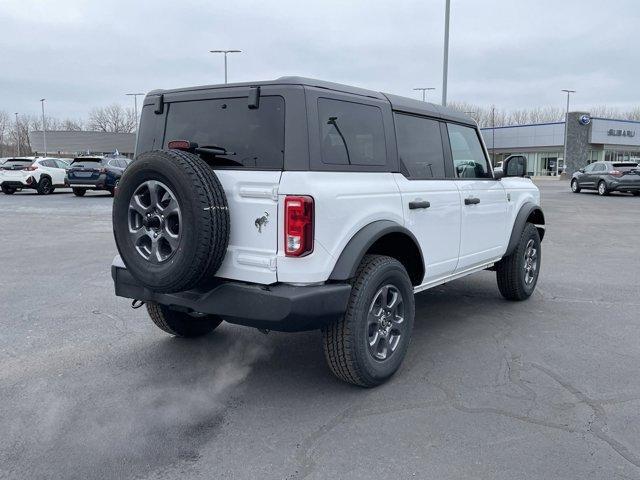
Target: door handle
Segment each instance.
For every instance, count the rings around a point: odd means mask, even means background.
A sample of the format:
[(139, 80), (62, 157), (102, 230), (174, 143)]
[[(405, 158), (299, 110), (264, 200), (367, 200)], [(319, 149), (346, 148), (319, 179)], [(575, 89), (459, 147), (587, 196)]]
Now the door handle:
[(464, 202), (466, 206), (467, 205), (479, 204), (480, 203), (480, 199), (475, 197), (468, 197), (470, 198), (465, 198)]
[(410, 202), (409, 203), (409, 209), (425, 209), (430, 207), (430, 202), (426, 201), (412, 201)]

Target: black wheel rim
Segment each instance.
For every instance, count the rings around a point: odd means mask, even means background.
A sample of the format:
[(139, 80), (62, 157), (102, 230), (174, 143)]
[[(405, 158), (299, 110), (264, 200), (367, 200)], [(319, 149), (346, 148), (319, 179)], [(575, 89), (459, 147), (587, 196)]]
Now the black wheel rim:
[(530, 239), (527, 243), (524, 254), (524, 280), (526, 285), (529, 286), (533, 283), (535, 279), (538, 266), (538, 251), (535, 243), (533, 239)]
[(182, 219), (180, 207), (176, 196), (164, 183), (154, 180), (148, 180), (138, 186), (130, 200), (128, 208), (128, 227), (129, 238), (139, 255), (145, 260), (154, 264), (159, 264), (167, 261), (176, 253), (181, 239), (182, 228)]
[(45, 178), (41, 180), (42, 184), (42, 191), (44, 194), (48, 194), (50, 191), (50, 187), (51, 187), (50, 183), (48, 179)]
[(402, 295), (398, 288), (391, 284), (387, 284), (380, 288), (374, 296), (367, 314), (367, 344), (370, 355), (377, 361), (385, 361), (395, 353), (405, 332), (405, 307)]

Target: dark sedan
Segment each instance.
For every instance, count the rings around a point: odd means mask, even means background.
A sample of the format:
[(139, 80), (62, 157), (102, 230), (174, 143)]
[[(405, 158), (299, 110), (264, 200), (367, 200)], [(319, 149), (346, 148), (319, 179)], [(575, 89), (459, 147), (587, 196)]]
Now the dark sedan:
[(640, 195), (640, 166), (634, 162), (594, 162), (581, 169), (573, 174), (571, 182), (571, 189), (574, 193), (578, 193), (583, 189), (588, 189), (597, 190), (598, 194), (603, 196), (615, 191), (631, 193), (636, 196)]
[(131, 160), (123, 156), (105, 157), (100, 156), (92, 157), (76, 157), (72, 162), (67, 174), (66, 182), (76, 196), (84, 196), (87, 190), (102, 190), (107, 191), (113, 196), (119, 180)]

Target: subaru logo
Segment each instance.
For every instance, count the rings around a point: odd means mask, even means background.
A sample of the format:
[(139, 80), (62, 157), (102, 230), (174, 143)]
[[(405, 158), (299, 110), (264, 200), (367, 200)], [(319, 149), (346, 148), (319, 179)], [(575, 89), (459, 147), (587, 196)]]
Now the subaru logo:
[(583, 114), (585, 115), (581, 115), (578, 120), (580, 124), (585, 125), (589, 125), (591, 121), (591, 119), (589, 115), (587, 114)]

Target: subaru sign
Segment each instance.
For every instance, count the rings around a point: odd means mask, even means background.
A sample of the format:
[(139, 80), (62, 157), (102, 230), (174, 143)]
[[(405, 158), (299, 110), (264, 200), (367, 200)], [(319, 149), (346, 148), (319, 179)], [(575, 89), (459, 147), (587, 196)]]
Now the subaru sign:
[(591, 122), (591, 118), (588, 114), (584, 114), (580, 116), (578, 120), (581, 125), (589, 125)]

